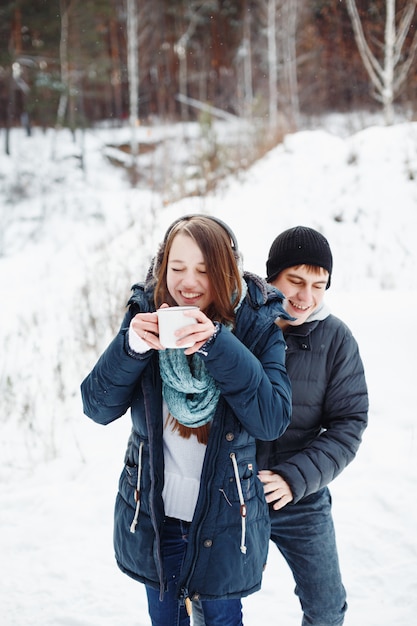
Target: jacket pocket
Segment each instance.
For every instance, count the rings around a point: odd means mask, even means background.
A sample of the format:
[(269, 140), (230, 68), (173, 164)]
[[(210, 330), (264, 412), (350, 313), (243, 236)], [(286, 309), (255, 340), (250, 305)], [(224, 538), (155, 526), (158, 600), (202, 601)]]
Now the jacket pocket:
[(242, 492), (243, 500), (246, 501), (256, 496), (255, 480), (258, 480), (254, 472), (254, 463), (247, 458), (245, 459), (238, 459), (236, 454), (233, 451), (230, 455), (230, 470), (226, 479), (227, 483), (224, 490), (224, 495), (230, 503), (241, 503), (240, 491)]
[(128, 463), (125, 464), (119, 483), (119, 493), (123, 500), (135, 511), (132, 517), (131, 532), (135, 532), (136, 526), (138, 522), (142, 501), (143, 478), (142, 474), (143, 472), (144, 442), (140, 442), (138, 452), (138, 464), (133, 465)]

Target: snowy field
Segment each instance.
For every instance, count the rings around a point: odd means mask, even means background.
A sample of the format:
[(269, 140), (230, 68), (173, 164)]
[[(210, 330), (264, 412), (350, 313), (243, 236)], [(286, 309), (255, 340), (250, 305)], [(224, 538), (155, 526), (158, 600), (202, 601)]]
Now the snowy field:
[[(299, 223), (322, 230), (332, 245), (335, 266), (331, 288), (326, 296), (333, 312), (346, 320), (358, 340), (366, 370), (370, 396), (370, 422), (356, 460), (331, 486), (340, 558), (349, 605), (345, 626), (413, 626), (417, 612), (417, 449), (414, 392), (415, 378), (417, 282), (417, 124), (406, 123), (387, 128), (374, 126), (349, 134), (331, 126), (287, 136), (284, 142), (239, 178), (231, 178), (216, 195), (166, 204), (163, 196), (144, 188), (131, 189), (122, 173), (105, 158), (105, 146), (123, 141), (123, 130), (106, 129), (85, 136), (85, 170), (79, 168), (78, 147), (65, 132), (43, 134), (37, 130), (30, 139), (17, 131), (13, 133), (11, 157), (0, 153), (0, 338), (2, 349), (0, 372), (0, 550), (3, 575), (0, 585), (0, 619), (3, 626), (149, 626), (144, 588), (119, 572), (113, 557), (112, 538), (113, 505), (129, 427), (128, 415), (104, 429), (83, 416), (78, 386), (119, 324), (131, 283), (142, 278), (150, 258), (171, 220), (188, 212), (204, 212), (222, 217), (236, 233), (247, 269), (263, 275), (269, 245), (279, 231)], [(272, 545), (262, 590), (244, 601), (245, 626), (298, 626), (302, 620), (289, 571)], [(164, 128), (140, 128), (144, 142)], [(178, 137), (178, 152), (183, 145), (183, 129)]]

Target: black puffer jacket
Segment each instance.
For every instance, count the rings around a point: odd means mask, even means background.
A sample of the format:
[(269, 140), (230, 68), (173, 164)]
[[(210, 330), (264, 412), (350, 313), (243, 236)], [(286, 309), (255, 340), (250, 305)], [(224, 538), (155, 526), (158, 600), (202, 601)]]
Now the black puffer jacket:
[(289, 327), (283, 332), (287, 344), (286, 361), (287, 372), (291, 381), (293, 393), (293, 411), (290, 425), (284, 434), (275, 442), (257, 442), (259, 468), (272, 470), (282, 476), (291, 487), (294, 498), (292, 504), (326, 486), (353, 460), (360, 444), (363, 431), (367, 425), (368, 398), (363, 366), (356, 341), (348, 327), (337, 317), (329, 314), (325, 319), (304, 324), (298, 327)]

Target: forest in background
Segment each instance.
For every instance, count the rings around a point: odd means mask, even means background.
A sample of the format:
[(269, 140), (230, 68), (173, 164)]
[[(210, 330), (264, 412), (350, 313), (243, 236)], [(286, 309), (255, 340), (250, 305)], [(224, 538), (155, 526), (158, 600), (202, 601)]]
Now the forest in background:
[[(298, 129), (300, 116), (317, 115), (331, 111), (372, 110), (380, 108), (373, 84), (359, 52), (346, 0), (151, 0), (17, 0), (13, 2), (3, 0), (0, 10), (0, 127), (29, 126), (87, 128), (106, 119), (117, 125), (126, 121), (131, 113), (129, 60), (132, 50), (129, 40), (129, 7), (135, 11), (133, 56), (137, 69), (137, 119), (148, 122), (154, 118), (171, 121), (199, 119), (202, 103), (223, 114), (267, 120), (274, 114), (284, 128)], [(355, 0), (369, 51), (383, 64), (388, 0)], [(393, 0), (396, 24), (400, 24), (407, 10), (413, 13), (409, 26), (394, 50), (397, 62), (412, 60), (416, 23), (414, 0)], [(407, 76), (395, 93), (395, 105), (413, 120), (417, 97), (417, 64), (411, 62)]]

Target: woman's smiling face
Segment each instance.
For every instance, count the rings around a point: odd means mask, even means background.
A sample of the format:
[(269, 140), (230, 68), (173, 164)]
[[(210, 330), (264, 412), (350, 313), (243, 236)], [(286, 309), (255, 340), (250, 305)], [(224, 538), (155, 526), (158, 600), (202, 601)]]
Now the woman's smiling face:
[(197, 306), (204, 311), (212, 303), (211, 288), (210, 283), (207, 275), (205, 261), (201, 250), (194, 240), (186, 234), (179, 232), (173, 239), (168, 258), (167, 271), (167, 287), (170, 294), (177, 304), (181, 306), (190, 305)]
[(282, 324), (296, 326), (301, 325), (319, 306), (322, 302), (324, 297), (329, 275), (328, 271), (323, 268), (313, 268), (303, 265), (284, 269), (271, 284), (281, 291), (284, 295), (286, 299), (285, 304), (285, 310), (293, 317), (298, 318), (294, 321), (286, 321)]

